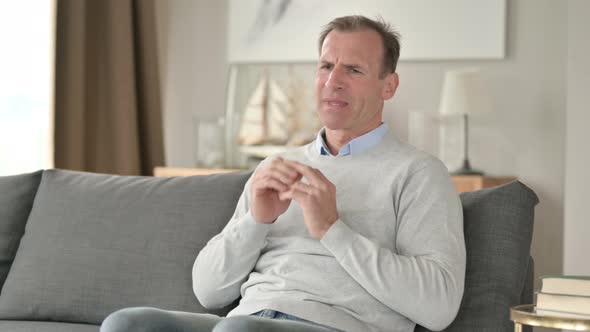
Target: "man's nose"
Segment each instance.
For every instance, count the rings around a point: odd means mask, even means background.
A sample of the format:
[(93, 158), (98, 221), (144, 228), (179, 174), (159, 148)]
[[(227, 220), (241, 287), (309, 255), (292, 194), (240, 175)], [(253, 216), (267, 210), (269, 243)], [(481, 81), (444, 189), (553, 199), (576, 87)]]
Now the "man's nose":
[(343, 78), (344, 73), (342, 69), (337, 66), (332, 69), (332, 70), (329, 75), (327, 81), (325, 82), (325, 86), (332, 89), (342, 89), (344, 86), (344, 76)]

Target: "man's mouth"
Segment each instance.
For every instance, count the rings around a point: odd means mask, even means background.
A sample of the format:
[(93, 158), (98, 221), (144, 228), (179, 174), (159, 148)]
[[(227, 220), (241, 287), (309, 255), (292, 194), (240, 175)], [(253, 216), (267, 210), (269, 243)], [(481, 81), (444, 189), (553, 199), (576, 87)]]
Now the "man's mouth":
[(348, 104), (348, 102), (344, 101), (345, 100), (330, 98), (327, 98), (322, 100), (322, 102), (326, 105), (330, 107), (337, 108), (342, 108), (347, 106)]

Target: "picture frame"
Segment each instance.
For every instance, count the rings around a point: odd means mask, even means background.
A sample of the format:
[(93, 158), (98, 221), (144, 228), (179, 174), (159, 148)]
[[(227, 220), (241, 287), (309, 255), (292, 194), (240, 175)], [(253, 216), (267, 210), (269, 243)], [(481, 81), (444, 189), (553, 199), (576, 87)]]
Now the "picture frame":
[(318, 53), (317, 38), (322, 27), (336, 17), (347, 15), (364, 15), (371, 18), (381, 17), (401, 33), (402, 48), (400, 61), (423, 60), (492, 59), (501, 59), (505, 57), (506, 13), (506, 0), (368, 0), (361, 1), (351, 0), (325, 0), (321, 1), (307, 0), (229, 0), (228, 59), (230, 63), (287, 63), (316, 62)]

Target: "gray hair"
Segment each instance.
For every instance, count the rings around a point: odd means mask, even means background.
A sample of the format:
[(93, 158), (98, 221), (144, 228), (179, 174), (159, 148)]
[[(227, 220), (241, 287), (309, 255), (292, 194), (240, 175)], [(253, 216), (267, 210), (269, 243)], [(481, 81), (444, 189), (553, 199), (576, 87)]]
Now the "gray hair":
[(336, 18), (322, 28), (319, 38), (319, 50), (320, 54), (325, 39), (329, 33), (333, 30), (345, 32), (353, 32), (368, 29), (377, 32), (381, 37), (384, 52), (383, 57), (382, 69), (380, 74), (380, 78), (384, 78), (387, 74), (396, 72), (397, 64), (400, 52), (400, 35), (392, 28), (390, 24), (385, 22), (380, 16), (376, 21), (360, 15), (354, 15), (352, 16), (345, 16)]

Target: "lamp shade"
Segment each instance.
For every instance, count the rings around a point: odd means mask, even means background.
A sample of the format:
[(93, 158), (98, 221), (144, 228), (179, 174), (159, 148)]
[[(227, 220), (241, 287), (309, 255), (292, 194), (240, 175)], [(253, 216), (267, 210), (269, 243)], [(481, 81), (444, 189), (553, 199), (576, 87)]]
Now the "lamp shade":
[(487, 93), (483, 86), (479, 69), (476, 68), (472, 69), (464, 69), (447, 71), (445, 75), (441, 96), (439, 112), (441, 116), (462, 115), (491, 111), (491, 107)]

